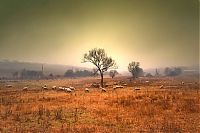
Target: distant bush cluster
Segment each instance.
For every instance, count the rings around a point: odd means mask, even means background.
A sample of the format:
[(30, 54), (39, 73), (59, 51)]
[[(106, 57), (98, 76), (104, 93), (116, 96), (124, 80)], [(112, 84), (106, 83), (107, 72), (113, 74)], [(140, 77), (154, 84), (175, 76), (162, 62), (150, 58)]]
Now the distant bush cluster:
[(66, 77), (85, 77), (94, 75), (94, 73), (90, 71), (86, 70), (80, 70), (74, 71), (71, 69), (70, 69), (66, 71), (64, 75)]
[(110, 70), (109, 74), (111, 78), (113, 78), (118, 74), (117, 70)]
[(182, 74), (182, 69), (177, 67), (173, 68), (166, 67), (164, 71), (164, 74), (167, 76), (177, 76), (181, 74)]

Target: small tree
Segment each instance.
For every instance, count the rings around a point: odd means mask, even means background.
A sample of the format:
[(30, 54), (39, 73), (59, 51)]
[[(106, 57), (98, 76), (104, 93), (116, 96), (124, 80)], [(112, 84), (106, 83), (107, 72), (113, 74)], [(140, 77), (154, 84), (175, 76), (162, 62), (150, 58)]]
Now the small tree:
[(116, 63), (115, 62), (112, 58), (107, 56), (104, 49), (98, 48), (100, 49), (95, 48), (89, 51), (89, 52), (84, 54), (83, 63), (88, 62), (90, 62), (96, 66), (99, 73), (100, 73), (101, 79), (101, 87), (103, 87), (103, 73), (109, 69), (109, 68), (116, 67)]
[(140, 63), (138, 62), (133, 62), (129, 63), (128, 67), (128, 71), (132, 74), (133, 78), (137, 78), (141, 76), (143, 76), (144, 73), (142, 68), (139, 67)]
[(110, 70), (109, 74), (110, 76), (110, 77), (114, 78), (118, 73), (116, 70)]

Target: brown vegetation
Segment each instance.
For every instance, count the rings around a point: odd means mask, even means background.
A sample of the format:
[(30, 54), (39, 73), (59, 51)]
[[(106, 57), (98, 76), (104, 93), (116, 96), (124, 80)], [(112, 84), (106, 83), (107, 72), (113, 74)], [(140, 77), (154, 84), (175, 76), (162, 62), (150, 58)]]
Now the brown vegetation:
[[(22, 81), (8, 83), (14, 86), (11, 88), (6, 88), (6, 82), (0, 82), (0, 132), (63, 132), (75, 132), (79, 133), (102, 132), (106, 133), (125, 132), (190, 132), (195, 133), (200, 132), (200, 110), (199, 81), (177, 78), (151, 78), (147, 79), (143, 78), (131, 81), (124, 77), (119, 77), (114, 79), (106, 78), (105, 82), (107, 86), (105, 93), (101, 93), (101, 89), (91, 87), (93, 83), (97, 83), (99, 79), (91, 78), (56, 80)], [(52, 90), (51, 86), (73, 86), (77, 89), (71, 93), (67, 93), (62, 91)], [(128, 85), (121, 88), (113, 89), (113, 84), (118, 85)], [(46, 83), (48, 90), (40, 89)], [(28, 85), (30, 87), (24, 92), (23, 87)], [(86, 93), (84, 89), (89, 87), (90, 91)], [(136, 86), (140, 88), (139, 90), (135, 90)], [(180, 83), (184, 80), (184, 84)], [(163, 85), (161, 89), (159, 87)]]

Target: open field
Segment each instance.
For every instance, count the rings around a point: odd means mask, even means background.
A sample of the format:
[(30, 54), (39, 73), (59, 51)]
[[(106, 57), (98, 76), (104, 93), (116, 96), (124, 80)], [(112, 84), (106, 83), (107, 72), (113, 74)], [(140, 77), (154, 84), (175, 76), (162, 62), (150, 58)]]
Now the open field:
[[(118, 77), (114, 79), (106, 78), (105, 80), (107, 92), (101, 92), (100, 89), (91, 87), (91, 83), (97, 83), (101, 80), (95, 78), (67, 79), (57, 80), (11, 81), (0, 81), (0, 132), (4, 133), (11, 132), (31, 132), (35, 133), (42, 132), (73, 132), (88, 133), (93, 132), (112, 133), (131, 132), (135, 133), (140, 132), (158, 132), (165, 133), (184, 132), (196, 133), (200, 132), (200, 106), (199, 79), (183, 78), (143, 78), (131, 81), (126, 77)], [(71, 93), (50, 89), (53, 86), (73, 86), (77, 89)], [(127, 84), (124, 88), (113, 89), (114, 84), (122, 85)], [(48, 90), (43, 90), (42, 87), (45, 83), (48, 87)], [(29, 87), (27, 91), (21, 91), (25, 85)], [(13, 87), (9, 88), (4, 87), (9, 84), (13, 85)], [(90, 92), (86, 93), (84, 88), (89, 88)], [(140, 88), (137, 90), (134, 88)]]

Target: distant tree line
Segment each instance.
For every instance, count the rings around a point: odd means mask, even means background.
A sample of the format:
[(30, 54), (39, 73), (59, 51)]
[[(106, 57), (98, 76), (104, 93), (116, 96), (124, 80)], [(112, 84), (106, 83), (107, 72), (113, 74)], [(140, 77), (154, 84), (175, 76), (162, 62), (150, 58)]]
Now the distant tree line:
[(91, 71), (85, 70), (78, 70), (74, 71), (71, 69), (70, 69), (66, 71), (64, 75), (66, 77), (83, 77), (92, 76), (95, 74)]
[[(91, 50), (89, 50), (89, 52), (84, 54), (82, 63), (90, 62), (91, 63), (95, 66), (92, 71), (86, 70), (77, 70), (75, 71), (72, 69), (67, 70), (64, 74), (64, 77), (79, 77), (96, 76), (100, 75), (101, 79), (101, 87), (103, 87), (103, 75), (106, 74), (107, 71), (110, 70), (109, 75), (113, 78), (119, 73), (115, 70), (111, 70), (110, 69), (117, 69), (117, 66), (115, 60), (114, 60), (110, 57), (107, 56), (104, 49), (99, 48), (95, 48)], [(13, 78), (18, 79), (40, 79), (44, 78), (51, 79), (56, 78), (61, 76), (54, 76), (52, 73), (45, 77), (43, 74), (43, 68), (42, 71), (25, 70), (25, 69), (20, 72), (17, 72), (13, 73)], [(132, 77), (133, 79), (145, 76), (148, 77), (153, 77), (153, 75), (150, 73), (145, 74), (145, 73), (141, 67), (140, 66), (140, 62), (137, 62), (133, 61), (128, 64), (128, 70), (132, 75)], [(182, 74), (182, 69), (178, 67), (172, 68), (166, 67), (164, 71), (164, 75), (167, 76), (176, 76)], [(157, 68), (154, 76), (156, 77), (162, 76), (161, 75), (158, 70)]]
[(182, 69), (178, 67), (172, 68), (166, 67), (164, 71), (165, 76), (177, 76), (181, 74), (182, 74)]
[[(140, 67), (140, 63), (138, 62), (134, 62), (134, 61), (130, 63), (129, 63), (128, 67), (128, 71), (131, 73), (133, 78), (136, 78), (144, 76), (144, 75), (143, 69), (141, 68)], [(178, 67), (173, 67), (169, 68), (171, 67), (166, 67), (164, 70), (164, 76), (177, 76), (183, 73), (183, 72), (182, 68)], [(147, 77), (154, 77), (155, 76), (156, 77), (160, 77), (161, 75), (158, 69), (156, 67), (155, 74), (154, 76), (153, 75), (150, 73), (146, 73), (145, 77), (146, 76)]]
[(14, 79), (40, 79), (44, 76), (43, 75), (42, 71), (29, 70), (23, 69), (24, 70), (17, 72), (19, 71), (12, 73), (14, 74), (12, 74)]
[[(183, 72), (182, 68), (178, 67), (173, 67), (169, 68), (171, 67), (166, 67), (164, 70), (163, 74), (165, 74), (163, 76), (177, 76), (182, 74)], [(156, 69), (155, 76), (156, 77), (157, 77), (161, 76), (161, 75), (158, 70), (159, 69)], [(147, 72), (146, 77), (152, 77), (154, 76), (150, 73), (148, 73)]]

